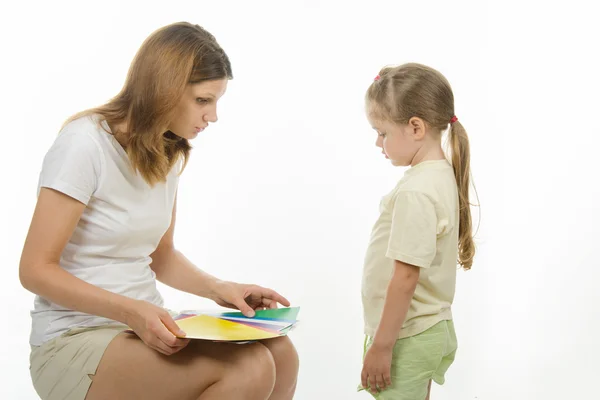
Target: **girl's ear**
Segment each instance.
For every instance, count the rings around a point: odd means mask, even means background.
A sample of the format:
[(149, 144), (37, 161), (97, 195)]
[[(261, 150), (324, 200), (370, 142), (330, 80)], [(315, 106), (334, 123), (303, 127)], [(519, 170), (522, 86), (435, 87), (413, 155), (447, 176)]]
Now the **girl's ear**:
[(425, 123), (421, 118), (415, 117), (411, 117), (408, 123), (408, 124), (411, 130), (410, 132), (412, 137), (416, 140), (420, 140), (424, 138), (425, 134)]

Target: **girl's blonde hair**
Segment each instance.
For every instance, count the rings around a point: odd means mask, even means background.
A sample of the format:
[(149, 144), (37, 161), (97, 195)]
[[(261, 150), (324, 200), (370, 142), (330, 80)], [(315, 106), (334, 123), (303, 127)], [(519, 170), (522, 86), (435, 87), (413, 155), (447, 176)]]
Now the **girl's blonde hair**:
[(214, 37), (200, 26), (184, 22), (179, 22), (162, 27), (152, 33), (143, 43), (132, 61), (125, 83), (120, 93), (103, 105), (77, 113), (66, 121), (64, 125), (76, 119), (97, 114), (112, 127), (124, 122), (127, 129), (123, 136), (127, 142), (125, 148), (133, 168), (151, 185), (165, 180), (169, 172), (179, 159), (183, 158), (183, 170), (188, 160), (191, 148), (188, 140), (177, 136), (168, 130), (168, 126), (188, 84), (212, 80), (233, 78), (229, 59)]
[(470, 149), (468, 137), (466, 131), (461, 123), (455, 119), (454, 98), (450, 84), (441, 73), (425, 65), (414, 63), (410, 63), (399, 66), (383, 68), (376, 79), (369, 87), (366, 94), (366, 101), (369, 111), (374, 118), (393, 122), (399, 124), (407, 124), (411, 117), (421, 118), (427, 125), (440, 133), (447, 129), (450, 122), (449, 141), (451, 152), (451, 162), (458, 187), (459, 203), (459, 244), (458, 264), (466, 270), (471, 268), (475, 252), (475, 246), (472, 234), (472, 222), (469, 197), (470, 181)]

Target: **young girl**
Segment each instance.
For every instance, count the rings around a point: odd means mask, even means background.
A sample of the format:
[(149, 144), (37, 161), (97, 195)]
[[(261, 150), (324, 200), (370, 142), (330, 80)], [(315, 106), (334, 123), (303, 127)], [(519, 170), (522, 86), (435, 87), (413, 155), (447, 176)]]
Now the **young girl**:
[[(378, 134), (376, 145), (394, 166), (410, 167), (396, 186), (380, 203), (380, 215), (373, 228), (364, 264), (362, 292), (366, 336), (360, 390), (369, 390), (377, 399), (412, 400), (428, 400), (432, 380), (443, 385), (445, 373), (454, 360), (457, 344), (452, 318), (451, 307), (454, 298), (457, 262), (466, 270), (470, 269), (475, 251), (472, 236), (469, 196), (469, 147), (467, 134), (455, 115), (453, 93), (448, 82), (438, 71), (420, 64), (407, 64), (397, 67), (383, 69), (366, 92), (366, 108), (368, 120)], [(450, 125), (449, 138), (452, 151), (452, 163), (447, 161), (441, 145), (442, 132)]]
[[(220, 280), (202, 271), (175, 248), (174, 240), (179, 176), (190, 154), (190, 141), (217, 119), (217, 104), (232, 76), (230, 61), (213, 36), (200, 26), (182, 22), (160, 28), (149, 36), (138, 51), (121, 92), (103, 106), (79, 113), (69, 119), (44, 158), (38, 186), (39, 196), (20, 262), (20, 278), (24, 287), (37, 295), (32, 316), (30, 371), (34, 388), (42, 400), (147, 399), (206, 399), (287, 400), (294, 396), (298, 369), (298, 354), (287, 337), (246, 345), (188, 340), (163, 306), (163, 299), (157, 288), (157, 281), (182, 291), (214, 300), (219, 305), (238, 309), (252, 317), (254, 309), (290, 303), (272, 289)], [(137, 335), (123, 333), (129, 326)]]

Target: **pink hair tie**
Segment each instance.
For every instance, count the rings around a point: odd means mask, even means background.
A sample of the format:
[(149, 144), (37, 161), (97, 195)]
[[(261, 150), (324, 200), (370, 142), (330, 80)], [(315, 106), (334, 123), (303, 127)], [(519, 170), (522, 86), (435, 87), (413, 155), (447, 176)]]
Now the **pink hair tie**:
[(455, 122), (459, 120), (458, 119), (456, 116), (453, 116), (450, 121), (450, 125), (451, 124)]
[(377, 81), (381, 78), (380, 75), (378, 75), (373, 79), (376, 81)]

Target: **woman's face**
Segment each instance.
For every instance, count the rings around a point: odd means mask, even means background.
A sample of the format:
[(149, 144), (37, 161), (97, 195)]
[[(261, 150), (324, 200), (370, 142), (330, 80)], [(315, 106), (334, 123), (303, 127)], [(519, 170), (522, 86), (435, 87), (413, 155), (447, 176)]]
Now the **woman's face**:
[(218, 120), (217, 113), (217, 102), (224, 94), (227, 87), (228, 79), (221, 79), (219, 80), (212, 80), (188, 85), (175, 111), (173, 120), (169, 126), (169, 130), (178, 136), (189, 140), (193, 139), (209, 125), (209, 122), (213, 123)]

